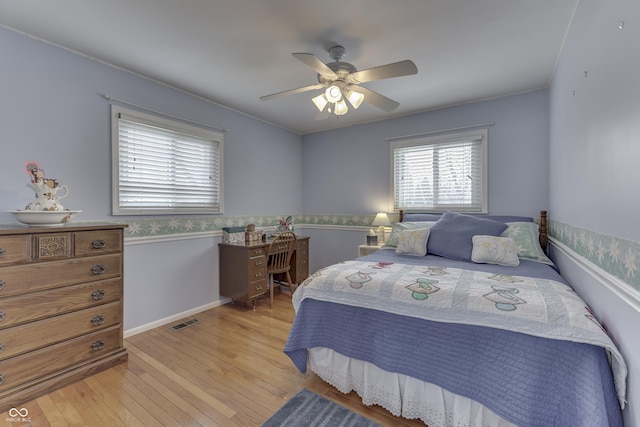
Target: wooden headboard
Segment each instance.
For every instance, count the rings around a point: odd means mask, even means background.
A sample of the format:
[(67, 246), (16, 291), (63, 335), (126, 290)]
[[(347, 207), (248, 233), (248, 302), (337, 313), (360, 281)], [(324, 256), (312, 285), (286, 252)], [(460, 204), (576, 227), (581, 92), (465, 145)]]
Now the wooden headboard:
[[(540, 210), (539, 227), (539, 242), (545, 254), (547, 253), (548, 243), (547, 217), (547, 210)], [(403, 210), (399, 210), (399, 221), (402, 222), (404, 213)]]

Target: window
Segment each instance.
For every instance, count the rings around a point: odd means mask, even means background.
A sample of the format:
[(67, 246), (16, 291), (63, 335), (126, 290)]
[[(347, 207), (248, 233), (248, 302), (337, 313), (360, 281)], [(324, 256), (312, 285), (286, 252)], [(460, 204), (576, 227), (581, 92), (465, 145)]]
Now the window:
[(395, 209), (441, 212), (447, 210), (474, 213), (487, 213), (487, 179), (486, 174), (487, 130), (476, 131), (392, 142), (391, 150), (393, 199)]
[(191, 214), (222, 213), (222, 169), (223, 135), (218, 132), (112, 105), (112, 160), (113, 178), (112, 211), (114, 215)]

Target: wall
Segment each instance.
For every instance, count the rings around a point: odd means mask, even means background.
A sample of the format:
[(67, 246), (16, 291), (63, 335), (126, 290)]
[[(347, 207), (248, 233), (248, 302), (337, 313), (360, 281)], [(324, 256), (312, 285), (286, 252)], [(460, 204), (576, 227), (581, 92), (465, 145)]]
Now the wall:
[[(511, 214), (537, 217), (540, 210), (548, 209), (548, 90), (539, 90), (533, 92), (382, 121), (303, 136), (303, 207), (306, 213), (323, 214), (328, 218), (336, 218), (334, 225), (352, 225), (344, 220), (343, 214), (356, 216), (360, 214), (371, 215), (381, 211), (392, 212), (390, 170), (390, 138), (433, 132), (493, 122), (489, 129), (489, 211), (493, 214)], [(331, 230), (313, 230), (312, 247), (314, 254), (311, 264), (312, 270), (353, 257), (358, 245), (365, 243), (366, 228), (358, 233), (335, 227)]]
[(359, 126), (303, 136), (303, 204), (305, 212), (333, 214), (340, 213), (374, 213), (380, 211), (393, 212), (390, 200), (390, 138), (419, 134), (486, 123), (493, 123), (489, 128), (489, 211), (493, 214), (511, 214), (535, 216), (548, 205), (548, 91), (540, 90), (534, 92), (382, 121)]
[[(75, 221), (120, 221), (128, 223), (125, 251), (125, 332), (219, 303), (218, 287), (217, 244), (220, 240), (219, 229), (230, 221), (244, 221), (254, 215), (273, 216), (302, 212), (301, 139), (298, 135), (150, 80), (0, 27), (0, 50), (3, 60), (0, 70), (0, 169), (0, 223), (15, 223), (13, 217), (6, 210), (21, 209), (34, 198), (33, 193), (26, 185), (28, 178), (24, 166), (25, 161), (38, 160), (49, 178), (55, 178), (69, 187), (69, 196), (62, 200), (67, 209), (82, 210)], [(224, 154), (224, 191), (225, 215), (176, 218), (111, 217), (111, 172), (110, 105), (103, 94), (163, 113), (225, 129)], [(162, 237), (180, 230), (171, 224), (179, 224), (188, 235), (198, 231), (205, 234), (197, 239), (183, 240), (183, 236)], [(144, 241), (137, 240), (139, 235), (146, 235)]]
[[(640, 322), (640, 228), (636, 223), (640, 215), (640, 200), (637, 189), (640, 182), (640, 86), (637, 81), (640, 70), (638, 51), (640, 36), (640, 3), (635, 0), (581, 0), (579, 4), (552, 82), (550, 93), (550, 213), (555, 257), (562, 273), (587, 302), (607, 328), (623, 354), (629, 367), (627, 406), (624, 412), (626, 426), (640, 426), (640, 342), (637, 329)], [(624, 21), (623, 29), (617, 28)]]

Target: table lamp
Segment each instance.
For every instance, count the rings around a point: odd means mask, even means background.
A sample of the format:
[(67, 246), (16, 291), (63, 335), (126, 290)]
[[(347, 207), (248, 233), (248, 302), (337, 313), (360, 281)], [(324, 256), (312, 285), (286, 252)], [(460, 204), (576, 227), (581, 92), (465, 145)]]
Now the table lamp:
[(381, 238), (380, 244), (385, 244), (385, 232), (384, 227), (392, 225), (387, 214), (388, 213), (379, 212), (381, 213), (377, 213), (372, 223), (372, 226), (379, 226), (379, 231)]

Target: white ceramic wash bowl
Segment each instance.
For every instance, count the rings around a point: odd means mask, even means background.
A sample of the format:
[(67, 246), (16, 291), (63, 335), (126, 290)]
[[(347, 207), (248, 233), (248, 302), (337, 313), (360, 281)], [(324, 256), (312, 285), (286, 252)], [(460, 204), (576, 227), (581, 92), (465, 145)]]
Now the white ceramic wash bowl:
[(19, 210), (7, 211), (15, 216), (18, 221), (31, 226), (52, 227), (62, 226), (70, 221), (75, 214), (82, 212), (81, 210), (75, 211), (68, 210), (60, 211), (41, 211)]

